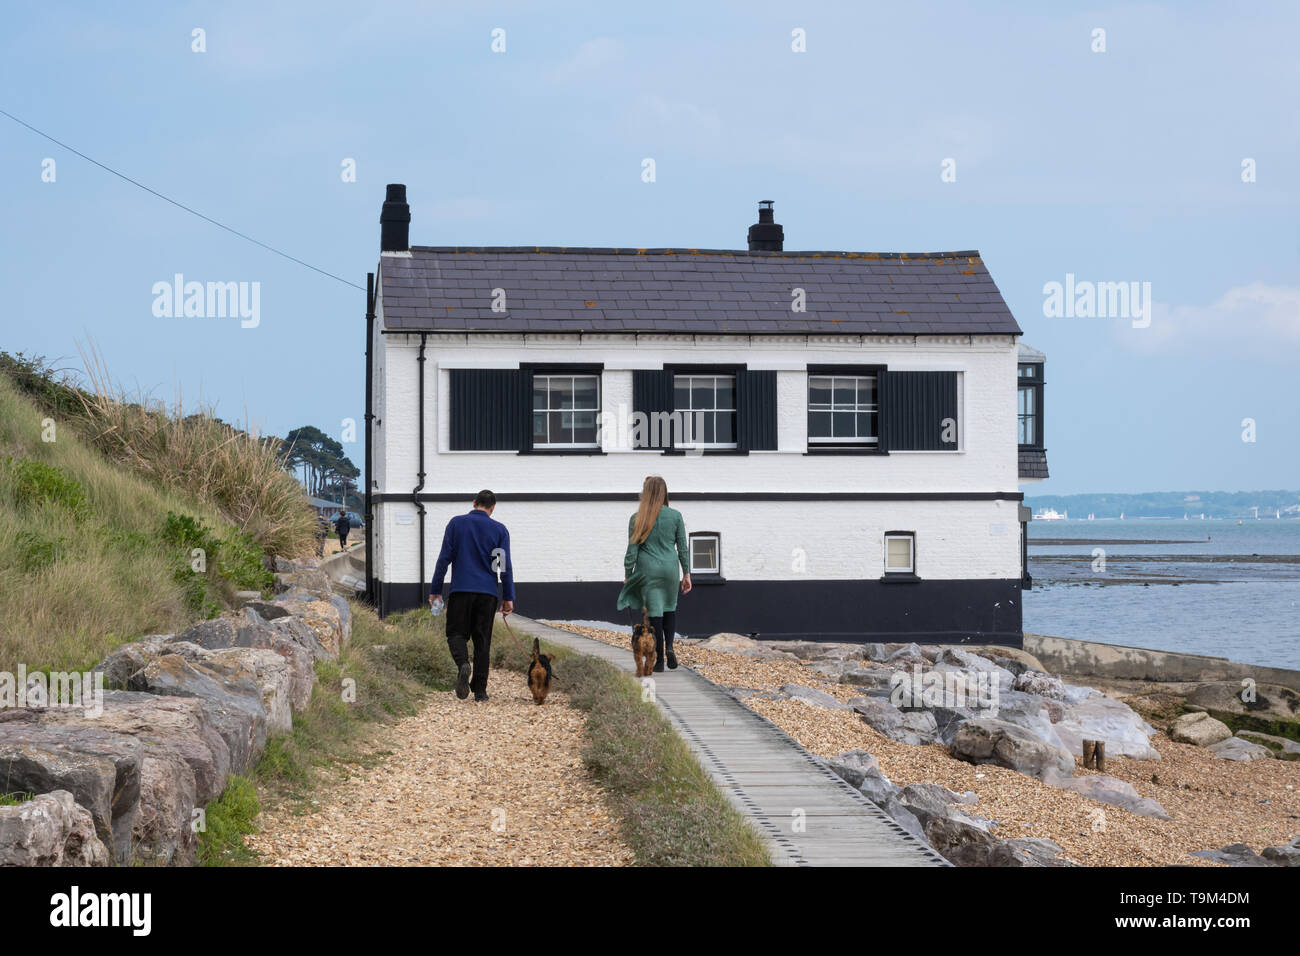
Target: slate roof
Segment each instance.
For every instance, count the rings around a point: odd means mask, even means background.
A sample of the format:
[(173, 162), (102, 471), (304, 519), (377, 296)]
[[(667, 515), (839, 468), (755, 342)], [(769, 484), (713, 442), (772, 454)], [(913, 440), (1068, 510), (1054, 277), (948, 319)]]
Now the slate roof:
[(1045, 479), (1049, 477), (1046, 455), (1045, 450), (1029, 449), (1020, 448), (1018, 452), (1018, 476), (1023, 479)]
[[(1020, 328), (976, 251), (943, 253), (765, 252), (683, 249), (641, 249), (412, 247), (410, 257), (385, 255), (379, 264), (385, 328), (422, 331), (725, 333), (742, 334), (1021, 334)], [(806, 312), (792, 312), (792, 288), (806, 290)], [(505, 289), (507, 312), (492, 312), (492, 289)]]

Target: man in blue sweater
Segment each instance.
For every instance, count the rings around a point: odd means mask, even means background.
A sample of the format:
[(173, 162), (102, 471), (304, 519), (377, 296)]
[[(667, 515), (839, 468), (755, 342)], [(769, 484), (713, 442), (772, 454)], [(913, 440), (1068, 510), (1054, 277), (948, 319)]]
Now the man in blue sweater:
[[(497, 609), (499, 575), (502, 594), (501, 610), (503, 617), (513, 612), (515, 595), (508, 529), (491, 517), (497, 499), (489, 489), (476, 494), (471, 512), (453, 518), (447, 525), (431, 583), (430, 606), (438, 614), (448, 564), (452, 565), (452, 579), (446, 605), (446, 633), (450, 652), (458, 668), (456, 695), (464, 700), (473, 689), (475, 701), (486, 701), (493, 619)], [(467, 643), (473, 641), (472, 677)]]

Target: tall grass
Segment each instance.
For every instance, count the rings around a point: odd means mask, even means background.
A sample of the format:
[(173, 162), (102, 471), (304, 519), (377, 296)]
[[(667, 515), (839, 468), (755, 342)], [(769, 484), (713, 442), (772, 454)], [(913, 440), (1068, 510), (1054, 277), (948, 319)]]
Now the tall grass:
[(99, 353), (91, 347), (82, 352), (87, 375), (76, 426), (102, 453), (167, 488), (177, 490), (215, 505), (230, 522), (253, 537), (268, 553), (301, 556), (314, 553), (316, 521), (301, 485), (284, 468), (286, 451), (278, 438), (260, 436), (257, 430), (244, 431), (218, 420), (210, 407), (199, 407), (186, 414), (179, 391), (170, 405), (141, 396), (138, 401), (124, 393), (113, 381)]

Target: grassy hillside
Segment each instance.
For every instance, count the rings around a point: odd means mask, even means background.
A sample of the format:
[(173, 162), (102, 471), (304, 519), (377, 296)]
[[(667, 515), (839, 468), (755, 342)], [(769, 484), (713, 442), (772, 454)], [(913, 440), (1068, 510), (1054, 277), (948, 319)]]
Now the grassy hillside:
[[(215, 493), (212, 461), (204, 472), (189, 461), (160, 466), (158, 459), (175, 458), (175, 450), (162, 440), (167, 420), (136, 405), (116, 409), (102, 396), (99, 413), (77, 401), (77, 391), (37, 376), (16, 374), (12, 360), (0, 366), (0, 609), (0, 670), (14, 671), (20, 662), (30, 669), (81, 670), (99, 660), (110, 648), (149, 633), (173, 631), (220, 611), (238, 589), (266, 587), (271, 579), (263, 566), (264, 546), (292, 555), (310, 547), (311, 513), (277, 485), (274, 490), (288, 519), (271, 522), (256, 500), (257, 490), (242, 495), (238, 475), (245, 458), (231, 438), (223, 440), (231, 476)], [(194, 548), (203, 549), (206, 564), (197, 572), (192, 565)], [(217, 429), (210, 418), (198, 428)]]

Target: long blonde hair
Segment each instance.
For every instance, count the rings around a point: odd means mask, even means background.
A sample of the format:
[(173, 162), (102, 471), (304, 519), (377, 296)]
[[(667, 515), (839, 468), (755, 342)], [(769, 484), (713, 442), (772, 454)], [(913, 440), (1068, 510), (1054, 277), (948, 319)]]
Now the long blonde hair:
[(645, 543), (657, 520), (661, 510), (669, 501), (666, 483), (662, 477), (652, 475), (645, 479), (641, 493), (632, 533), (632, 541), (638, 544)]

